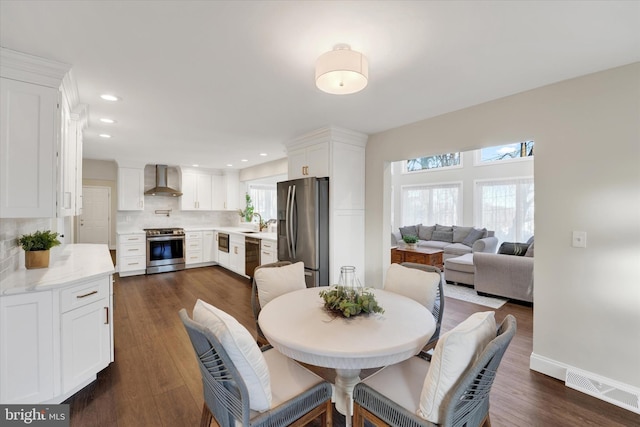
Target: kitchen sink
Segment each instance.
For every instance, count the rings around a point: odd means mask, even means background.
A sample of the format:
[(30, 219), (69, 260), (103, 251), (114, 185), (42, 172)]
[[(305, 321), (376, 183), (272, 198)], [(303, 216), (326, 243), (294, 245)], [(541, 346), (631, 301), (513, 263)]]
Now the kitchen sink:
[(244, 231), (241, 233), (246, 234), (255, 234), (259, 232), (255, 231)]

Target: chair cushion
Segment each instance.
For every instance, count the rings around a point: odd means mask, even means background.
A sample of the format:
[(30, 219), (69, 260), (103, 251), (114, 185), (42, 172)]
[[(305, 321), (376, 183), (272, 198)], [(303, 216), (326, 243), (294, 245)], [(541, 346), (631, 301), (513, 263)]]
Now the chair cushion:
[(390, 365), (380, 370), (368, 377), (362, 382), (404, 408), (410, 413), (414, 413), (419, 406), (419, 397), (424, 383), (424, 379), (429, 369), (430, 363), (420, 357), (414, 356), (400, 363)]
[(269, 368), (266, 361), (255, 340), (248, 330), (238, 322), (235, 318), (223, 311), (203, 301), (198, 298), (193, 311), (193, 320), (209, 330), (220, 342), (243, 379), (248, 391), (250, 408), (256, 411), (263, 412), (271, 409), (272, 397)]
[(263, 353), (265, 359), (268, 366), (271, 379), (272, 407), (274, 408), (296, 397), (305, 391), (324, 381), (322, 378), (299, 364), (293, 360), (283, 355), (275, 349), (269, 349)]
[(464, 373), (475, 361), (489, 342), (496, 337), (496, 325), (493, 311), (475, 313), (453, 329), (442, 335), (436, 345), (429, 370), (426, 376), (420, 398), (420, 404), (417, 411), (417, 415), (439, 425), (444, 418), (445, 409), (443, 404), (447, 395)]
[(259, 268), (255, 270), (254, 277), (258, 291), (258, 299), (261, 307), (263, 307), (274, 298), (289, 292), (306, 288), (304, 272), (304, 262), (298, 262), (296, 263), (280, 267)]
[(453, 228), (453, 243), (462, 243), (464, 240), (474, 228), (471, 226), (466, 227), (458, 226), (455, 225), (451, 228)]
[(475, 267), (473, 263), (473, 253), (469, 253), (461, 256), (449, 258), (444, 261), (445, 270), (459, 271), (474, 274), (475, 270)]
[(394, 263), (389, 266), (384, 284), (384, 290), (403, 295), (416, 301), (425, 306), (428, 310), (432, 312), (441, 278), (439, 274), (434, 272), (429, 272), (414, 268), (407, 267)]

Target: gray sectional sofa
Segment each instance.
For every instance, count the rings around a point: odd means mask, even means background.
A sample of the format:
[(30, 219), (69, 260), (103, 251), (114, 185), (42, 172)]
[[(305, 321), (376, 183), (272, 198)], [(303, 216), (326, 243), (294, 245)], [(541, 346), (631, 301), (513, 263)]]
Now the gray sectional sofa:
[(413, 235), (418, 237), (418, 247), (425, 247), (434, 248), (443, 250), (443, 260), (468, 254), (478, 252), (484, 252), (495, 253), (497, 249), (498, 240), (494, 235), (493, 231), (471, 227), (435, 225), (427, 226), (420, 224), (402, 227), (397, 231), (392, 233), (391, 242), (391, 246), (403, 246), (402, 236)]

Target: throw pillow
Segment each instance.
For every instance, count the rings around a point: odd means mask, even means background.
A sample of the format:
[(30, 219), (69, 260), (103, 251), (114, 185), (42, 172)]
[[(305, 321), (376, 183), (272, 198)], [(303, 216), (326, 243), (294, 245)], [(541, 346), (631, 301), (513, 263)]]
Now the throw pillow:
[(474, 242), (484, 237), (487, 231), (486, 228), (481, 229), (477, 229), (473, 228), (470, 232), (464, 239), (462, 243), (467, 246), (472, 247)]
[(435, 230), (438, 231), (453, 231), (453, 227), (451, 226), (445, 226), (437, 224), (435, 226)]
[(443, 401), (450, 390), (458, 381), (460, 377), (476, 360), (490, 341), (496, 337), (496, 325), (493, 311), (475, 313), (450, 331), (442, 335), (436, 345), (430, 366), (426, 376), (420, 398), (417, 415), (435, 424), (440, 424), (444, 417)]
[(428, 226), (420, 225), (418, 228), (418, 236), (420, 240), (425, 240), (427, 241), (432, 239), (432, 234), (435, 229), (435, 226)]
[(524, 256), (528, 249), (529, 245), (525, 243), (509, 242), (505, 242), (500, 245), (498, 250), (498, 254), (514, 255), (519, 256)]
[(432, 234), (432, 240), (436, 241), (440, 241), (452, 243), (453, 241), (453, 231), (439, 231), (436, 229)]
[(304, 262), (298, 262), (293, 264), (280, 267), (275, 267), (259, 268), (255, 270), (254, 277), (257, 287), (260, 307), (264, 307), (269, 302), (273, 299), (288, 292), (306, 288), (304, 272)]
[(417, 224), (419, 225), (415, 225), (402, 227), (399, 228), (402, 238), (409, 235), (418, 237), (418, 227), (422, 224)]
[(266, 361), (255, 340), (248, 330), (229, 314), (209, 304), (198, 299), (193, 310), (193, 320), (209, 330), (219, 340), (244, 381), (249, 394), (250, 408), (255, 411), (264, 412), (271, 408), (272, 399), (269, 370)]
[(529, 246), (527, 250), (524, 255), (526, 257), (534, 257), (534, 243), (532, 242)]
[(463, 227), (454, 225), (452, 228), (453, 228), (453, 243), (462, 243), (463, 241), (474, 228), (472, 227)]
[(414, 268), (407, 267), (394, 263), (389, 266), (385, 280), (383, 289), (392, 292), (403, 295), (416, 301), (425, 306), (432, 313), (435, 302), (441, 278), (439, 274)]

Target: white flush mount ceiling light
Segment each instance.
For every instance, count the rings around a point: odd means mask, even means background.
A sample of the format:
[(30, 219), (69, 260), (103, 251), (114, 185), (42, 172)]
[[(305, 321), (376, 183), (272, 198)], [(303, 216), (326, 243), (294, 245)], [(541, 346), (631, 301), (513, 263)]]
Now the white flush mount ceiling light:
[(362, 53), (351, 50), (350, 46), (345, 44), (340, 44), (335, 46), (333, 50), (322, 55), (317, 59), (315, 76), (316, 80), (316, 86), (323, 91), (332, 94), (350, 94), (355, 93), (365, 88), (368, 82), (368, 62), (366, 57)]
[(103, 94), (99, 97), (102, 99), (108, 101), (114, 102), (119, 100), (119, 98), (117, 96), (109, 94)]

